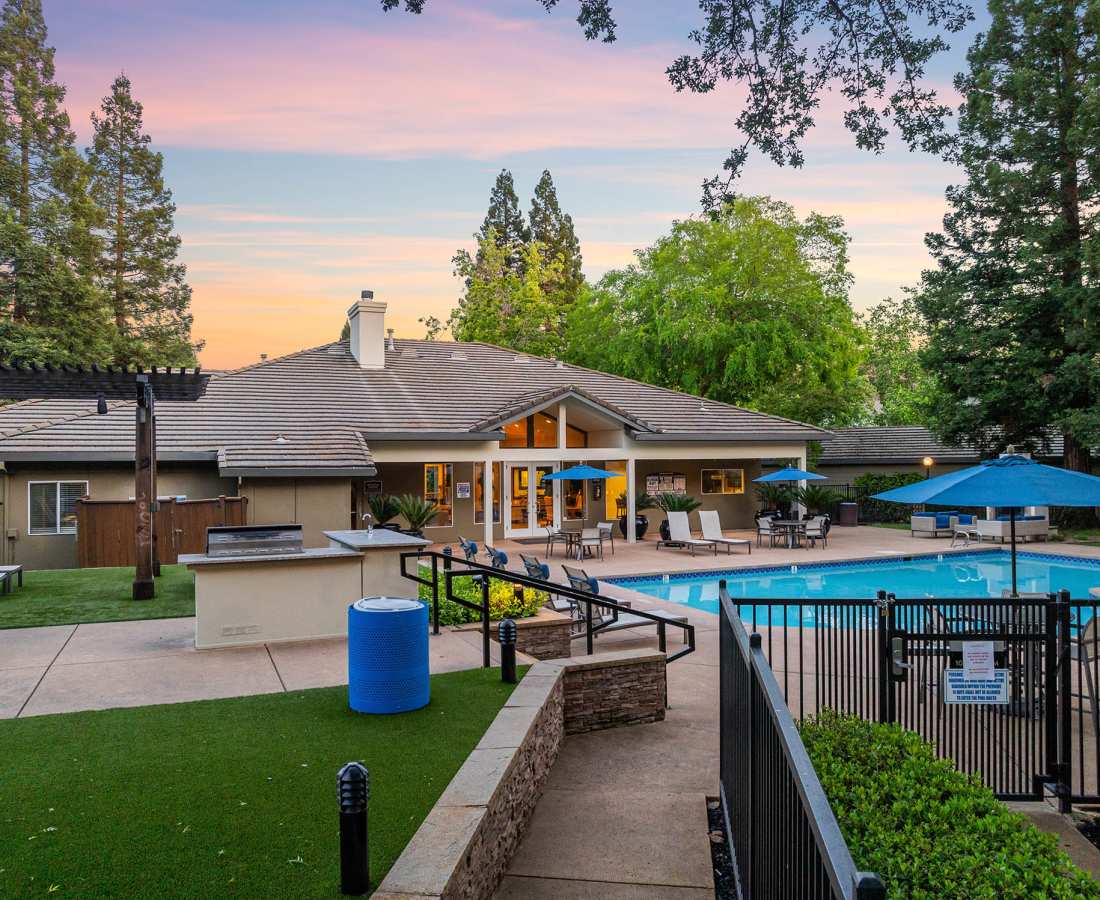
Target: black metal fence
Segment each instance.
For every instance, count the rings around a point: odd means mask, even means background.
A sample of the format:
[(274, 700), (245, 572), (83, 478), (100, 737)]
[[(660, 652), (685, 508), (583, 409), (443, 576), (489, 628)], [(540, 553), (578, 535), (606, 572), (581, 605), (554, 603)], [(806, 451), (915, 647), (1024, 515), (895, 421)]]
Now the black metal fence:
[(748, 635), (722, 581), (720, 596), (720, 787), (724, 814), (741, 897), (746, 899), (779, 897), (816, 898), (885, 898), (885, 889), (876, 875), (858, 872), (795, 725), (784, 696), (763, 652), (761, 634)]
[[(729, 601), (748, 629), (760, 633), (761, 649), (775, 673), (784, 700), (797, 718), (829, 708), (871, 720), (896, 723), (921, 735), (963, 772), (979, 774), (1001, 799), (1033, 799), (1056, 795), (1063, 810), (1072, 802), (1100, 803), (1100, 602), (1076, 601), (1063, 594), (1004, 599), (899, 599), (883, 591), (875, 601), (856, 599), (823, 601), (743, 599)], [(993, 645), (997, 695), (961, 695), (956, 689), (966, 645), (979, 641)]]
[[(494, 579), (506, 582), (518, 589), (531, 589), (575, 601), (578, 609), (580, 630), (574, 637), (584, 636), (586, 652), (592, 655), (596, 636), (604, 630), (615, 630), (621, 614), (640, 618), (655, 624), (659, 650), (666, 653), (666, 662), (670, 663), (693, 652), (696, 648), (695, 627), (690, 623), (667, 618), (649, 611), (628, 607), (601, 596), (519, 573), (466, 560), (455, 559), (452, 554), (424, 550), (404, 552), (400, 556), (400, 572), (403, 577), (431, 589), (431, 612), (433, 633), (440, 634), (439, 603), (441, 597), (478, 613), (480, 617), (483, 649), (483, 667), (491, 666), (490, 581)], [(479, 602), (472, 602), (454, 593), (457, 579), (470, 579), (479, 585)], [(680, 630), (683, 645), (676, 652), (667, 653), (669, 627)], [(409, 571), (407, 565), (410, 561), (416, 565), (416, 572)]]

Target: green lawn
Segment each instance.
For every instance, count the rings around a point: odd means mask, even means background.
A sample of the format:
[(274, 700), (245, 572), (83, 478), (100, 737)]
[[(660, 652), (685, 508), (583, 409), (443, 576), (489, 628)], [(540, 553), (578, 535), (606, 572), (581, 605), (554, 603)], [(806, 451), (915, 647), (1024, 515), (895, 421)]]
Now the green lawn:
[(869, 523), (871, 527), (895, 529), (900, 530), (910, 530), (910, 523)]
[(373, 885), (385, 874), (511, 692), (495, 668), (432, 676), (432, 704), (421, 710), (397, 716), (363, 716), (348, 711), (345, 687), (193, 703), (0, 721), (0, 758), (3, 768), (0, 819), (0, 897), (312, 898), (340, 896), (335, 774), (348, 760), (360, 760), (371, 770), (370, 861)]
[(11, 594), (0, 594), (0, 628), (159, 618), (195, 615), (193, 574), (181, 565), (162, 566), (162, 575), (156, 579), (156, 596), (147, 602), (131, 600), (134, 568), (103, 568), (25, 571), (23, 589), (13, 586)]

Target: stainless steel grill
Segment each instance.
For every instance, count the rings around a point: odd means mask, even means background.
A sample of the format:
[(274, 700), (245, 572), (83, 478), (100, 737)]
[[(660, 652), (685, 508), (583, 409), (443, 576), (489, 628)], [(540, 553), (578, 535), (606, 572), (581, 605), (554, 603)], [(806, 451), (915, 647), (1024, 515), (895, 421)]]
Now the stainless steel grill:
[(227, 526), (208, 527), (206, 554), (211, 557), (253, 556), (300, 553), (304, 550), (303, 526), (299, 524), (279, 525)]

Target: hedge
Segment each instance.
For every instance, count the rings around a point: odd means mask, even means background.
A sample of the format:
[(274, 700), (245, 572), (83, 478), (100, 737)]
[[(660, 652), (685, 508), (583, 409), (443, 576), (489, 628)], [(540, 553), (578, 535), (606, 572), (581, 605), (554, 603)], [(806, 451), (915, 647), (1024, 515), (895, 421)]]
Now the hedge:
[(1037, 830), (998, 801), (978, 777), (960, 774), (918, 735), (895, 726), (883, 725), (826, 711), (799, 726), (803, 740), (859, 870), (878, 872), (891, 898), (1100, 898), (1100, 884), (1078, 869), (1058, 850), (1056, 839)]
[(922, 481), (925, 476), (916, 472), (872, 473), (868, 472), (857, 476), (852, 484), (859, 492), (860, 496), (861, 515), (866, 521), (877, 522), (908, 522), (913, 508), (907, 505), (870, 499), (871, 495)]
[[(509, 582), (490, 578), (490, 621), (497, 621), (506, 618), (520, 618), (535, 615), (548, 598), (546, 592), (524, 589), (522, 599), (517, 599), (513, 585)], [(440, 625), (455, 625), (479, 621), (481, 614), (444, 598), (445, 588), (440, 575)], [(453, 583), (456, 594), (463, 599), (480, 604), (481, 598), (481, 587), (470, 578), (454, 578)], [(420, 599), (431, 602), (431, 589), (422, 584), (419, 590)], [(422, 570), (422, 574), (430, 577), (430, 570)]]

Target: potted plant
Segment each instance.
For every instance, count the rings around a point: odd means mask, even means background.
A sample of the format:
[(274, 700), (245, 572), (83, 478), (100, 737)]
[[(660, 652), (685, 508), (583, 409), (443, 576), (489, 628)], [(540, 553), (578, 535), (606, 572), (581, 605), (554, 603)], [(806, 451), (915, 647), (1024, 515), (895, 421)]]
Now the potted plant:
[(376, 527), (385, 528), (391, 530), (400, 530), (399, 524), (393, 521), (401, 512), (397, 498), (391, 495), (381, 493), (368, 495), (367, 502)]
[(438, 507), (432, 502), (412, 494), (406, 494), (396, 499), (398, 514), (406, 520), (408, 527), (402, 530), (403, 533), (423, 538), (423, 528), (428, 525), (438, 512)]
[[(645, 492), (636, 497), (635, 508), (635, 532), (637, 540), (642, 540), (648, 529), (648, 518), (642, 514), (643, 510), (652, 508), (656, 505), (653, 497)], [(626, 493), (622, 492), (616, 499), (616, 504), (619, 515), (619, 528), (625, 540), (627, 536), (627, 521), (626, 508), (627, 502)]]
[[(675, 511), (681, 511), (689, 513), (699, 508), (703, 504), (697, 498), (687, 495), (664, 493), (656, 496), (653, 500), (656, 507), (667, 513)], [(661, 522), (660, 531), (662, 541), (668, 542), (671, 538), (670, 529), (666, 518)]]
[(839, 499), (837, 492), (825, 486), (814, 484), (810, 484), (797, 490), (795, 495), (798, 502), (807, 508), (807, 512), (813, 514), (827, 514), (830, 509)]
[(790, 516), (790, 505), (795, 496), (791, 486), (781, 483), (763, 483), (757, 485), (755, 489), (761, 512), (771, 512), (778, 511), (785, 517)]

